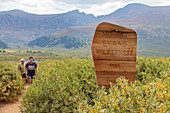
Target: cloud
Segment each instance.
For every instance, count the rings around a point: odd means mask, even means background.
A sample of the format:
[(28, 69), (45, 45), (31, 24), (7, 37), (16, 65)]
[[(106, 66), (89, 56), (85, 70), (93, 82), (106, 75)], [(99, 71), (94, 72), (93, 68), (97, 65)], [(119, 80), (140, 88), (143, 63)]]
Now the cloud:
[(78, 9), (82, 12), (89, 14), (91, 13), (95, 15), (95, 16), (100, 15), (108, 14), (114, 12), (116, 9), (121, 8), (130, 3), (141, 3), (153, 6), (159, 6), (170, 5), (170, 1), (168, 0), (118, 0), (120, 1), (116, 0), (0, 0), (0, 11), (3, 11), (15, 9), (19, 9), (23, 10), (27, 12), (41, 14), (51, 14), (62, 13), (76, 9)]
[(109, 14), (116, 10), (117, 9), (121, 7), (125, 6), (125, 4), (123, 2), (119, 1), (115, 2), (108, 2), (101, 4), (94, 4), (89, 6), (91, 7), (83, 8), (80, 7), (80, 11), (88, 13), (91, 13), (95, 15), (95, 16)]

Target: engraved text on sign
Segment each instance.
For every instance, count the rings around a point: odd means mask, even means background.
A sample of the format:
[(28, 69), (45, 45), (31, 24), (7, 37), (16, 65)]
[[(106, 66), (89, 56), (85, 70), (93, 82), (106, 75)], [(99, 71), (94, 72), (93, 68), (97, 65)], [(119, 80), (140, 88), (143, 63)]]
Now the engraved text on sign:
[(104, 22), (104, 23), (99, 24), (97, 28), (93, 39), (92, 46), (92, 53), (95, 66), (95, 68), (98, 84), (101, 86), (109, 87), (110, 82), (115, 83), (117, 78), (121, 76), (125, 76), (129, 81), (130, 82), (135, 80), (136, 74), (136, 55), (137, 37), (136, 32), (130, 29), (119, 26), (112, 24)]

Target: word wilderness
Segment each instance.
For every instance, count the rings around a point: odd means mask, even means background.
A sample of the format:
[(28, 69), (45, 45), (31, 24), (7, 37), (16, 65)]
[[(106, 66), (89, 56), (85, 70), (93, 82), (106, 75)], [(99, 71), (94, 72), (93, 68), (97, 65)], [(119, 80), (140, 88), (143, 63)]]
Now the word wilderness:
[(105, 22), (99, 24), (96, 29), (92, 43), (92, 48), (91, 46), (93, 58), (96, 74), (98, 85), (102, 87), (103, 86), (104, 86), (109, 89), (111, 83), (115, 84), (118, 77), (122, 76), (129, 80), (129, 82), (134, 82), (136, 79), (136, 61), (137, 41), (137, 35), (135, 31), (124, 27), (109, 23)]

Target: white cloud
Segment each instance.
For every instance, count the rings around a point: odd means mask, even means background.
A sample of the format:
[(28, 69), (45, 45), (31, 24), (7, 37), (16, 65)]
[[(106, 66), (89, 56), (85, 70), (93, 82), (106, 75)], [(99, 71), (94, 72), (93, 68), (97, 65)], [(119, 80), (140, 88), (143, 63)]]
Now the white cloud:
[(88, 13), (91, 13), (95, 15), (95, 16), (100, 15), (110, 14), (111, 13), (121, 7), (125, 6), (125, 4), (123, 2), (119, 1), (117, 2), (108, 2), (101, 4), (95, 4), (88, 6), (90, 7), (84, 8), (80, 8), (80, 11)]
[(115, 0), (0, 0), (0, 11), (16, 9), (20, 9), (25, 11), (27, 12), (39, 14), (51, 14), (62, 13), (76, 9), (79, 9), (81, 12), (90, 13), (94, 14), (95, 16), (99, 15), (103, 15), (108, 14), (113, 12), (117, 9), (122, 7), (130, 3), (142, 3), (153, 6), (166, 6), (170, 5), (170, 1), (168, 0), (119, 0), (121, 1)]

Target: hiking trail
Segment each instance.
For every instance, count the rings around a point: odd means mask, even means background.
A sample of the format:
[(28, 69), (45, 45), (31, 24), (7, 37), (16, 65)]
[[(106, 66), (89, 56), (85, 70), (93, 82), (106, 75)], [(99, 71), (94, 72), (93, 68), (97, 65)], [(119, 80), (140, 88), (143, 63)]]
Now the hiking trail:
[[(18, 94), (18, 100), (17, 101), (13, 103), (1, 104), (0, 105), (0, 113), (19, 113), (20, 111), (19, 106), (22, 104), (20, 103), (22, 99), (22, 96), (26, 90), (22, 90), (22, 92), (19, 96)], [(24, 87), (27, 89), (29, 86), (27, 83)]]

